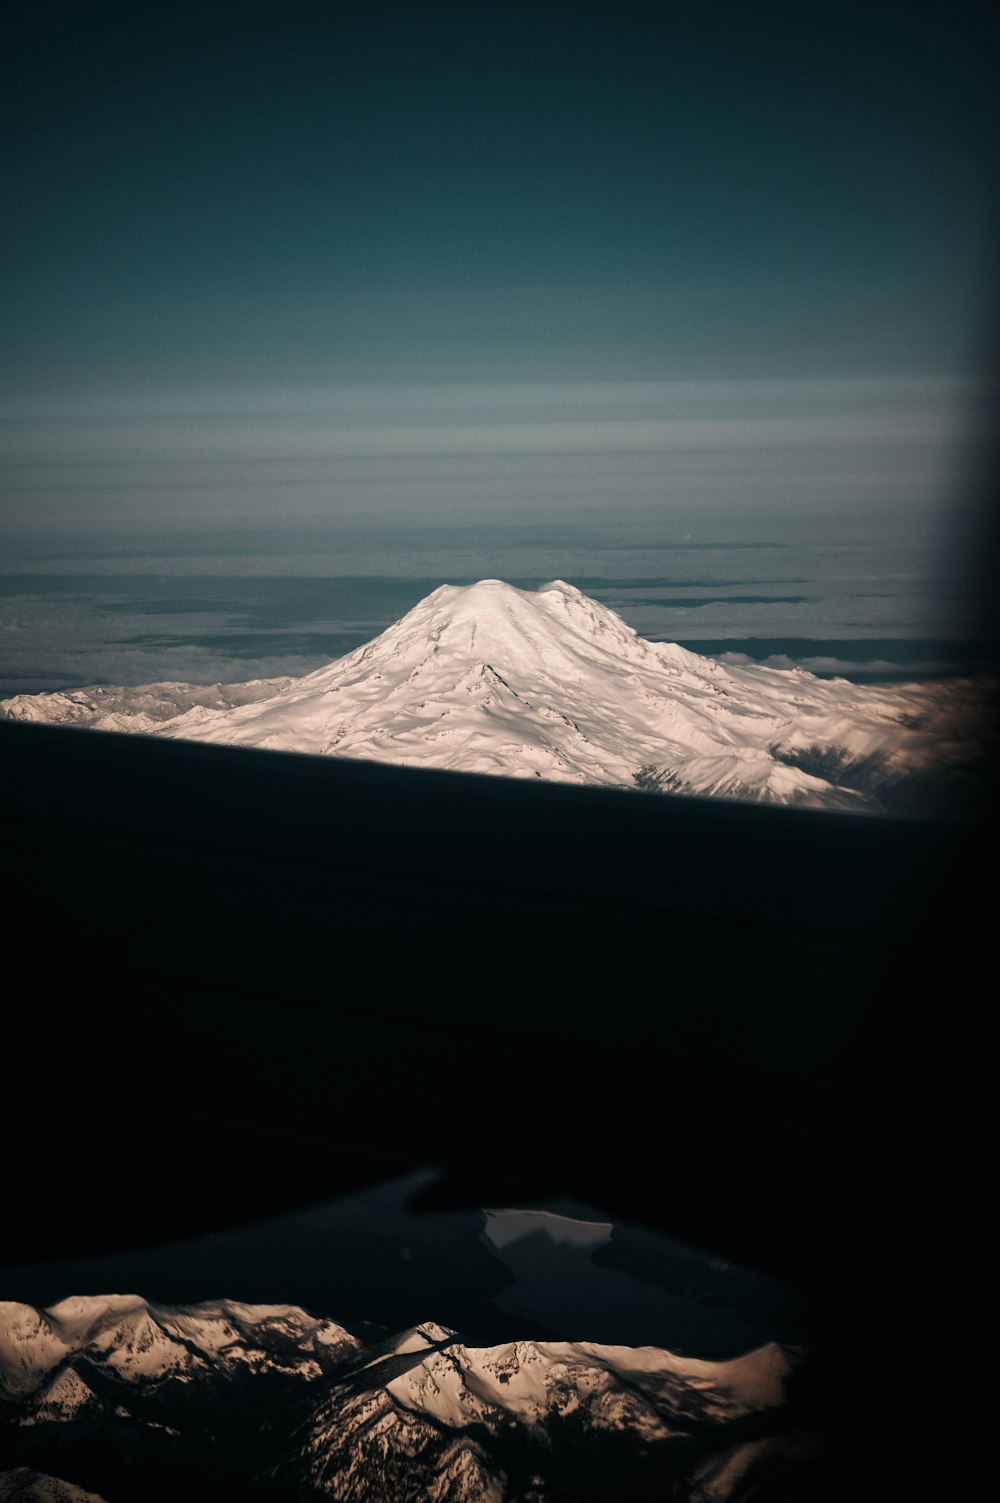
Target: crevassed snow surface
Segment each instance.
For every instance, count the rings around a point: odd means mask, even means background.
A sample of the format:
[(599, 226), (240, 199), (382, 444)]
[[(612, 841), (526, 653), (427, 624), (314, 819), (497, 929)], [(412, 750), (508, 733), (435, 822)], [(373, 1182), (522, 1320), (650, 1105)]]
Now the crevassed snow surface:
[(0, 704), (3, 716), (204, 741), (465, 771), (841, 808), (877, 806), (879, 788), (962, 763), (969, 750), (955, 720), (956, 688), (946, 685), (859, 686), (842, 679), (822, 680), (803, 670), (724, 665), (681, 648), (643, 640), (612, 611), (561, 580), (528, 592), (493, 579), (465, 587), (441, 586), (373, 641), (305, 678), (202, 688), (173, 684), (19, 697)]

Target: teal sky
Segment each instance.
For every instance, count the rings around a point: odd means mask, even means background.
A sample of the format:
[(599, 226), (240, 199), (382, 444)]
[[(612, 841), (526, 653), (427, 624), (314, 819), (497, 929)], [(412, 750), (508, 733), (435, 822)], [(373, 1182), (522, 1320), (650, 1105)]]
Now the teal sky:
[(909, 0), (791, 4), (742, 0), (407, 4), (365, 0), (52, 4), (27, 5), (8, 35), (1, 90), (9, 178), (4, 200), (3, 385), (10, 392), (370, 381), (641, 380), (802, 375), (967, 373), (983, 357), (997, 239), (990, 203), (997, 158), (996, 32), (987, 6), (961, 0), (946, 7)]
[[(8, 24), (0, 72), (6, 174), (0, 290), (0, 681), (34, 687), (304, 670), (372, 635), (442, 579), (579, 579), (646, 633), (685, 641), (767, 641), (752, 651), (858, 657), (858, 643), (911, 643), (913, 661), (939, 661), (939, 643), (980, 637), (978, 500), (990, 479), (980, 446), (995, 332), (998, 29), (980, 0), (465, 0), (168, 0), (38, 0)], [(315, 579), (374, 583), (316, 593)]]

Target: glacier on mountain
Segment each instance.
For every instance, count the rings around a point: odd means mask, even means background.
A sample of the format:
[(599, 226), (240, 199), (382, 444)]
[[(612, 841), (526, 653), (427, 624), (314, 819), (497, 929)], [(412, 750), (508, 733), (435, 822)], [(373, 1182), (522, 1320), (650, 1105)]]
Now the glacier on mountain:
[(965, 716), (974, 698), (968, 682), (861, 686), (843, 679), (823, 680), (801, 669), (725, 665), (672, 644), (646, 641), (609, 609), (562, 580), (528, 592), (493, 579), (468, 586), (442, 585), (370, 643), (300, 679), (259, 680), (210, 688), (172, 684), (119, 688), (105, 686), (7, 699), (0, 711), (7, 718), (443, 769), (821, 807), (877, 810), (892, 791), (922, 777), (959, 774), (971, 755)]

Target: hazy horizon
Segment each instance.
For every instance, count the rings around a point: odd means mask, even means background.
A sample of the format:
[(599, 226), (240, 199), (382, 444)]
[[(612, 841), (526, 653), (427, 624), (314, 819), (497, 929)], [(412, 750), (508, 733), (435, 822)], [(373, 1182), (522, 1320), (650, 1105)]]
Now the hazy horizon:
[(817, 660), (887, 659), (891, 668), (969, 666), (986, 627), (976, 607), (978, 514), (987, 495), (996, 235), (997, 105), (990, 63), (996, 28), (973, 0), (942, 14), (898, 0), (812, 12), (784, 3), (489, 5), (257, 3), (131, 7), (109, 1), (86, 8), (56, 3), (12, 25), (2, 91), (12, 145), (1, 353), (0, 690), (305, 671), (370, 637), (438, 583), (496, 576), (521, 584), (562, 576), (593, 592), (648, 636)]

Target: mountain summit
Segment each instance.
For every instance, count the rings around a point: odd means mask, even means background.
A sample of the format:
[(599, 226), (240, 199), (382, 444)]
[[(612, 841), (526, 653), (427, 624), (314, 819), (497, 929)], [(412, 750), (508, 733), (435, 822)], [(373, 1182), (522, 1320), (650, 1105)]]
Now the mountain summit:
[(189, 739), (483, 773), (837, 808), (879, 808), (887, 791), (960, 763), (967, 752), (951, 722), (962, 691), (947, 685), (859, 686), (844, 680), (822, 680), (802, 670), (725, 665), (670, 644), (645, 641), (612, 611), (560, 579), (531, 592), (489, 578), (469, 586), (440, 586), (373, 641), (300, 680), (267, 680), (207, 689), (176, 684), (17, 697), (0, 705), (9, 718), (52, 721)]

